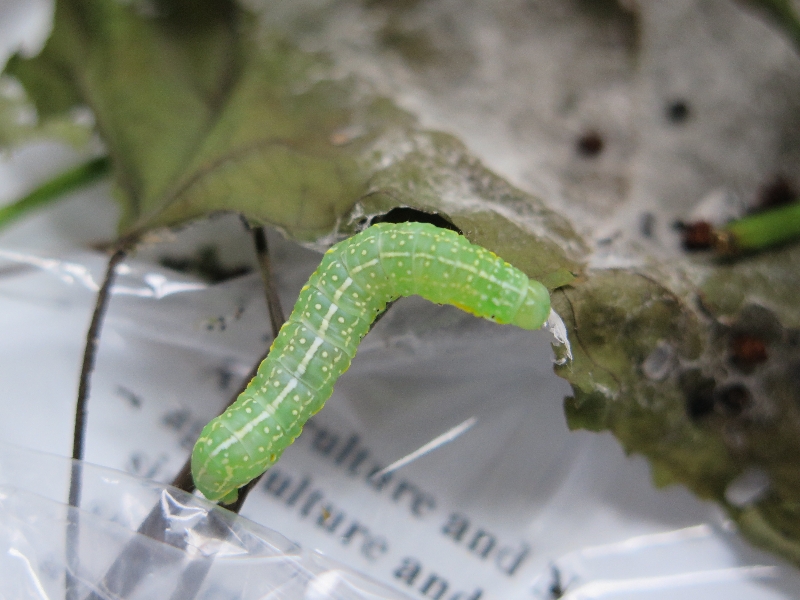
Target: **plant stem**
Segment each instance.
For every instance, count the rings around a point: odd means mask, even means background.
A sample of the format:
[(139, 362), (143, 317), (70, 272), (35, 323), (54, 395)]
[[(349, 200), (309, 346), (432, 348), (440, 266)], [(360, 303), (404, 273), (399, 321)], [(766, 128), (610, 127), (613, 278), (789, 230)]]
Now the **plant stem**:
[[(106, 573), (101, 584), (101, 589), (121, 598), (126, 597), (150, 571), (154, 565), (148, 559), (148, 548), (135, 536), (126, 545)], [(251, 230), (267, 299), (273, 336), (275, 338), (283, 323), (283, 311), (276, 291), (263, 228), (256, 228)], [(181, 578), (170, 600), (190, 600), (194, 598), (213, 562), (213, 557), (198, 557), (185, 567)], [(170, 525), (161, 503), (156, 503), (137, 530), (138, 534), (164, 542), (166, 532)], [(190, 494), (195, 490), (191, 474), (191, 459), (189, 458), (173, 480), (172, 485)], [(256, 364), (224, 408), (232, 404), (254, 376), (263, 357)], [(220, 536), (225, 535), (225, 526), (212, 510), (206, 514), (212, 527), (220, 530)], [(243, 489), (235, 506), (233, 512), (238, 513), (248, 493)], [(85, 600), (102, 600), (102, 596), (94, 592)]]
[(800, 202), (795, 202), (786, 206), (763, 212), (731, 222), (718, 232), (717, 249), (726, 254), (733, 254), (760, 250), (787, 242), (800, 236)]
[(23, 197), (9, 205), (0, 207), (0, 228), (4, 227), (12, 222), (41, 207), (53, 202), (66, 194), (89, 184), (105, 176), (110, 170), (110, 161), (108, 157), (99, 157), (91, 160), (56, 176), (33, 190)]
[[(115, 251), (108, 262), (104, 280), (99, 290), (87, 335), (80, 376), (74, 424), (72, 457), (73, 461), (70, 478), (69, 499), (69, 507), (79, 508), (81, 500), (82, 474), (82, 462), (84, 455), (84, 448), (87, 413), (86, 407), (90, 391), (91, 376), (94, 368), (101, 329), (111, 296), (111, 290), (115, 277), (117, 268), (127, 254), (127, 250), (120, 248)], [(79, 513), (76, 509), (68, 521), (66, 536), (67, 569), (66, 578), (66, 600), (74, 600), (77, 596), (79, 583), (76, 577), (79, 566)]]

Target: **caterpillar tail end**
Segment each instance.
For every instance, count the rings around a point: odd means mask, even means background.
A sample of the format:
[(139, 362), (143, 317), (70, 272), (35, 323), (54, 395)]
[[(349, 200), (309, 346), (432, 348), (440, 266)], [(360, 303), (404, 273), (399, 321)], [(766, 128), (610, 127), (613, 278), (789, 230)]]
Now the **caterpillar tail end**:
[(191, 470), (196, 489), (200, 491), (205, 498), (213, 502), (220, 502), (224, 504), (229, 504), (238, 498), (238, 485), (230, 485), (230, 473), (220, 472), (216, 465), (219, 461), (212, 461), (209, 455), (216, 444), (210, 444), (206, 430), (213, 424), (213, 420), (202, 432), (193, 449), (191, 460)]
[(550, 313), (551, 307), (550, 296), (546, 287), (540, 282), (533, 280), (529, 280), (525, 299), (513, 319), (512, 324), (524, 329), (531, 330), (535, 330), (540, 328), (546, 323)]
[(238, 497), (239, 489), (237, 488), (229, 493), (219, 500), (219, 504), (224, 505), (228, 505), (232, 504), (237, 501)]

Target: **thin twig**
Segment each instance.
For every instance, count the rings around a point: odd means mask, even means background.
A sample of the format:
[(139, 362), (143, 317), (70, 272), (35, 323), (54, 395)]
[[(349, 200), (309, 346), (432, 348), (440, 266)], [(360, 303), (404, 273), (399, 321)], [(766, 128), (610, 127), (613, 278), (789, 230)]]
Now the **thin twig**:
[[(264, 286), (264, 291), (269, 312), (273, 338), (277, 338), (279, 332), (286, 320), (282, 308), (275, 284), (269, 256), (267, 241), (264, 227), (255, 227), (251, 231), (259, 264), (259, 268)], [(238, 514), (251, 490), (256, 486), (264, 473), (239, 489), (237, 499), (225, 508)], [(247, 384), (255, 376), (261, 361), (258, 362), (247, 379)]]
[[(264, 228), (260, 227), (251, 228), (246, 220), (242, 218), (243, 225), (251, 232), (264, 289), (265, 297), (268, 309), (273, 339), (277, 337), (278, 333), (285, 322), (284, 314), (277, 291), (271, 266), (267, 241)], [(189, 457), (171, 483), (172, 486), (192, 494), (195, 488), (191, 474), (191, 457)], [(260, 365), (269, 353), (268, 351), (257, 361), (224, 408), (222, 412), (230, 406), (246, 388), (257, 373)], [(243, 502), (242, 495), (247, 495), (240, 492), (240, 501), (226, 507), (234, 512), (240, 512), (231, 508)]]
[(251, 230), (259, 266), (259, 270), (261, 275), (268, 309), (273, 338), (277, 337), (278, 333), (286, 320), (282, 308), (278, 295), (271, 266), (267, 243), (266, 234), (263, 227), (256, 227)]
[[(106, 573), (99, 587), (115, 597), (124, 598), (136, 587), (143, 576), (147, 575), (153, 566), (148, 556), (148, 548), (136, 535), (125, 547)], [(264, 285), (274, 338), (283, 324), (283, 312), (275, 288), (263, 228), (251, 229)], [(211, 557), (201, 558), (193, 561), (185, 568), (179, 583), (172, 596), (172, 600), (192, 600), (198, 591), (213, 561)], [(164, 515), (161, 504), (155, 504), (136, 532), (143, 536), (165, 542), (165, 533), (169, 526), (168, 515)], [(190, 494), (195, 488), (191, 473), (191, 458), (189, 458), (170, 484)], [(225, 409), (233, 403), (255, 375), (264, 355), (256, 364), (226, 405)], [(248, 493), (242, 488), (235, 512), (238, 512)], [(102, 596), (93, 591), (85, 600), (102, 600)], [(214, 520), (213, 513), (209, 512), (209, 519)], [(250, 486), (255, 485), (256, 479)]]
[[(91, 377), (95, 366), (98, 344), (104, 318), (110, 300), (111, 290), (115, 277), (117, 268), (127, 255), (127, 249), (117, 249), (110, 258), (102, 285), (98, 292), (97, 300), (88, 331), (86, 341), (80, 375), (74, 428), (72, 458), (76, 460), (82, 460), (84, 453), (84, 443), (86, 419), (86, 404), (90, 393)], [(70, 506), (78, 506), (72, 502)]]
[[(102, 285), (99, 290), (87, 335), (81, 369), (75, 414), (72, 455), (73, 459), (70, 478), (69, 499), (69, 506), (78, 508), (81, 502), (82, 466), (87, 415), (86, 407), (90, 391), (91, 376), (95, 365), (100, 333), (109, 302), (117, 268), (127, 254), (127, 248), (118, 248), (110, 258)], [(68, 523), (66, 535), (66, 550), (68, 567), (66, 573), (66, 599), (71, 600), (77, 598), (79, 584), (76, 576), (79, 566), (79, 514), (76, 510)]]

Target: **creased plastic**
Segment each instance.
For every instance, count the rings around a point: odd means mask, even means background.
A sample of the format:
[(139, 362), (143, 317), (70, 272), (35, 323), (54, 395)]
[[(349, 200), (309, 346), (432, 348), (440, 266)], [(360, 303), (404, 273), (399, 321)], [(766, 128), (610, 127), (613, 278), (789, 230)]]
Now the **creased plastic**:
[[(351, 369), (339, 380), (333, 397), (250, 495), (239, 519), (151, 480), (169, 481), (187, 457), (200, 427), (222, 407), (271, 340), (260, 280), (254, 273), (213, 286), (155, 265), (159, 254), (187, 254), (170, 243), (127, 259), (119, 273), (102, 337), (89, 408), (87, 460), (149, 478), (144, 481), (118, 471), (85, 465), (81, 510), (65, 507), (70, 461), (4, 445), (0, 462), (2, 541), (0, 580), (5, 596), (63, 598), (67, 523), (81, 524), (79, 578), (86, 592), (125, 583), (128, 571), (137, 573), (135, 585), (113, 597), (181, 597), (179, 590), (197, 591), (197, 598), (437, 598), (444, 600), (646, 598), (778, 600), (800, 595), (800, 578), (795, 570), (744, 543), (714, 506), (700, 502), (681, 488), (653, 489), (644, 460), (625, 457), (611, 436), (567, 431), (560, 403), (570, 389), (552, 374), (551, 336), (544, 332), (521, 332), (413, 298), (395, 304), (364, 340)], [(105, 258), (85, 251), (56, 256), (16, 248), (3, 253), (0, 304), (3, 395), (0, 439), (65, 455), (69, 450), (76, 377), (85, 330)], [(284, 307), (288, 308), (320, 255), (270, 236), (272, 259)], [(154, 506), (159, 508), (155, 538), (136, 532)], [(222, 246), (248, 243), (232, 218), (231, 238)], [(133, 543), (138, 560), (126, 559)], [(753, 495), (739, 494), (746, 505)]]
[[(103, 600), (122, 598), (237, 598), (389, 600), (406, 597), (358, 575), (318, 553), (304, 551), (279, 534), (179, 490), (113, 470), (84, 463), (81, 467), (84, 496), (82, 509), (69, 508), (64, 501), (72, 461), (0, 443), (0, 598), (63, 598), (66, 572), (79, 582), (76, 597)], [(78, 542), (71, 548), (64, 535), (71, 524), (79, 529)]]

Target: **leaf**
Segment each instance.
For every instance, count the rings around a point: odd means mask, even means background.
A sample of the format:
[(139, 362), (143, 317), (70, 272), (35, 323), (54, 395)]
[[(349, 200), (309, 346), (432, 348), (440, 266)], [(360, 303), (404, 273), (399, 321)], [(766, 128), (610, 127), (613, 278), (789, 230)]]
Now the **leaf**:
[(91, 138), (93, 130), (91, 123), (84, 119), (79, 111), (70, 111), (42, 118), (28, 98), (21, 84), (13, 78), (3, 75), (0, 79), (0, 150), (36, 140), (58, 140), (78, 148), (84, 148)]
[(14, 58), (8, 69), (23, 81), (42, 115), (59, 114), (79, 99), (91, 107), (112, 158), (124, 215), (120, 228), (121, 235), (135, 237), (150, 228), (179, 223), (217, 211), (234, 209), (256, 220), (270, 222), (303, 237), (313, 237), (330, 229), (344, 206), (350, 205), (357, 190), (354, 161), (349, 152), (330, 143), (330, 135), (346, 123), (352, 109), (344, 85), (330, 81), (316, 82), (313, 70), (320, 61), (276, 39), (259, 39), (252, 20), (231, 2), (200, 2), (188, 9), (179, 2), (157, 2), (154, 16), (144, 16), (137, 5), (95, 0), (88, 2), (58, 2), (52, 34), (40, 56), (29, 60)]

